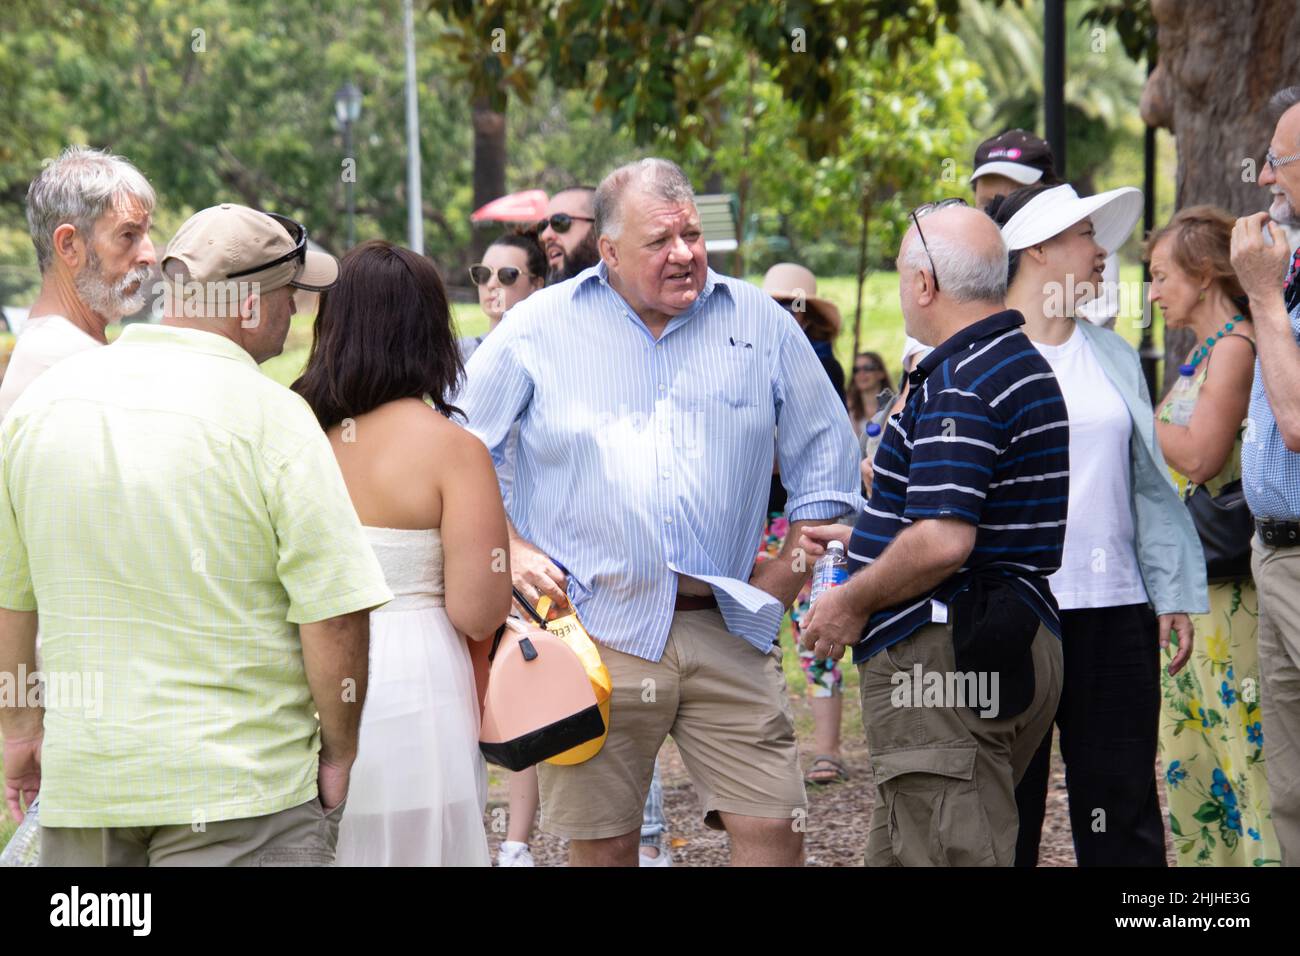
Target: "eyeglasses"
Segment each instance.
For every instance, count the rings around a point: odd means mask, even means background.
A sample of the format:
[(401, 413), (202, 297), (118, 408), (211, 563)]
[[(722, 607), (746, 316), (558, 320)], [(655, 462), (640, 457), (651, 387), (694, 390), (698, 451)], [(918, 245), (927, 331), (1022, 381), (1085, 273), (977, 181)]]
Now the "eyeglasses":
[(855, 373), (860, 372), (879, 372), (883, 370), (880, 365), (872, 364), (867, 365), (855, 365), (854, 369)]
[[(477, 286), (486, 285), (491, 279), (495, 270), (480, 263), (470, 266), (468, 270), (472, 281)], [(513, 285), (522, 274), (522, 270), (516, 267), (500, 267), (495, 273), (501, 285), (507, 287)], [(529, 279), (534, 277), (528, 274)]]
[(1276, 157), (1271, 148), (1267, 152), (1265, 157), (1266, 161), (1271, 168), (1275, 170), (1282, 166), (1292, 163), (1300, 159), (1300, 153), (1296, 153), (1283, 157)]
[(962, 197), (952, 197), (938, 201), (925, 203), (912, 210), (910, 216), (916, 227), (917, 232), (930, 263), (936, 294), (940, 291), (937, 270), (920, 226), (919, 220), (930, 213), (949, 206), (959, 205), (964, 206), (968, 204)]
[(285, 228), (289, 235), (295, 242), (295, 248), (288, 253), (273, 260), (251, 268), (226, 274), (231, 279), (253, 274), (296, 259), (304, 263), (307, 249), (307, 230), (303, 225), (287, 217), (273, 213), (265, 213)]
[(563, 213), (557, 213), (538, 222), (536, 227), (539, 234), (549, 226), (558, 234), (567, 233), (575, 220), (595, 223), (593, 217), (573, 216)]

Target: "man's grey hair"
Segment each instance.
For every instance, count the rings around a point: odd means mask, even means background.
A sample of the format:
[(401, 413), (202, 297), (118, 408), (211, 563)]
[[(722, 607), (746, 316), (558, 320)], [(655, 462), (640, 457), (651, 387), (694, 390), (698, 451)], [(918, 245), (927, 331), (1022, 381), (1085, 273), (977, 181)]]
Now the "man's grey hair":
[(27, 192), (26, 215), (40, 270), (44, 274), (53, 259), (53, 233), (62, 224), (72, 224), (89, 243), (96, 223), (123, 196), (134, 198), (152, 215), (156, 200), (154, 190), (140, 171), (126, 159), (103, 150), (72, 145), (46, 165), (32, 182)]
[(996, 244), (983, 243), (974, 245), (953, 241), (943, 235), (926, 235), (929, 256), (914, 227), (910, 240), (899, 257), (899, 264), (940, 275), (936, 276), (941, 292), (958, 303), (996, 301), (1004, 301), (1007, 291), (1008, 255), (1005, 243), (998, 232)]
[(1279, 118), (1293, 106), (1300, 104), (1300, 85), (1294, 85), (1282, 89), (1273, 94), (1269, 100), (1267, 106), (1270, 117), (1275, 121)]
[(665, 159), (652, 157), (626, 164), (616, 169), (603, 179), (595, 193), (594, 206), (596, 236), (607, 235), (615, 239), (620, 235), (623, 224), (622, 199), (631, 188), (643, 191), (656, 199), (675, 204), (694, 203), (695, 195), (687, 176), (677, 164)]

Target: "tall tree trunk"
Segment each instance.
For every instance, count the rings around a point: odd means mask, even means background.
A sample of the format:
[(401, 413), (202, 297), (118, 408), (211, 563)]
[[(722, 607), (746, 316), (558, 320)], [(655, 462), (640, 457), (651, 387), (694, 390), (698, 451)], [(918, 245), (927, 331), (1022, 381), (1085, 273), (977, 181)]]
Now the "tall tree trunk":
[[(1295, 0), (1152, 0), (1151, 9), (1158, 26), (1159, 61), (1144, 90), (1140, 112), (1146, 124), (1169, 129), (1177, 139), (1176, 208), (1209, 202), (1241, 217), (1268, 208), (1268, 192), (1257, 184), (1260, 165), (1275, 125), (1265, 106), (1275, 90), (1300, 82), (1300, 32), (1294, 28)], [(1164, 384), (1167, 390), (1192, 343), (1191, 332), (1167, 333)]]
[[(478, 208), (506, 193), (506, 113), (493, 110), (488, 97), (478, 97), (472, 103), (472, 125), (474, 133), (473, 160), (473, 208)], [(480, 261), (485, 250), (499, 231), (499, 223), (485, 223), (474, 228), (472, 237), (473, 261)]]

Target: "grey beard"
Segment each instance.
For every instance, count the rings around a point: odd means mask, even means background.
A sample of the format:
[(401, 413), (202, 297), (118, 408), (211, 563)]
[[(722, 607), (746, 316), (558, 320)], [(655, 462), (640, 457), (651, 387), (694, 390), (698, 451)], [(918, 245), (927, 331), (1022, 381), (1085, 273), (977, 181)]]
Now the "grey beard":
[[(114, 284), (103, 278), (102, 263), (93, 252), (89, 252), (86, 265), (74, 278), (74, 285), (82, 301), (93, 311), (109, 322), (116, 321), (143, 308), (145, 299), (145, 284), (151, 274), (147, 267), (134, 268)], [(137, 280), (140, 284), (136, 292), (129, 295), (123, 290)]]
[[(1271, 219), (1280, 225), (1292, 229), (1300, 227), (1300, 218), (1295, 207), (1284, 193), (1279, 192), (1271, 197), (1269, 210)], [(1280, 203), (1283, 207), (1279, 216), (1272, 216), (1273, 208)]]

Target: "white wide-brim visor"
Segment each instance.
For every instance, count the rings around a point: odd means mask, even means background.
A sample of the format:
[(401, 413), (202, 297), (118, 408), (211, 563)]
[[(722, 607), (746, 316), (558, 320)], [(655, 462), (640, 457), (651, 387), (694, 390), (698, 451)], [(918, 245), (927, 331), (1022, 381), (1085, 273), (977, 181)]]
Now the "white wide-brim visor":
[(1009, 251), (1017, 251), (1037, 245), (1058, 235), (1082, 220), (1090, 218), (1094, 227), (1095, 239), (1108, 255), (1116, 251), (1130, 235), (1142, 213), (1143, 195), (1136, 187), (1123, 187), (1087, 197), (1079, 197), (1072, 187), (1067, 184), (1048, 189), (1035, 196), (1002, 227), (1001, 231)]
[(994, 161), (983, 164), (975, 170), (970, 178), (969, 183), (973, 184), (979, 178), (986, 175), (999, 175), (1010, 179), (1022, 185), (1030, 185), (1039, 181), (1043, 175), (1043, 170), (1034, 167), (1007, 161)]

